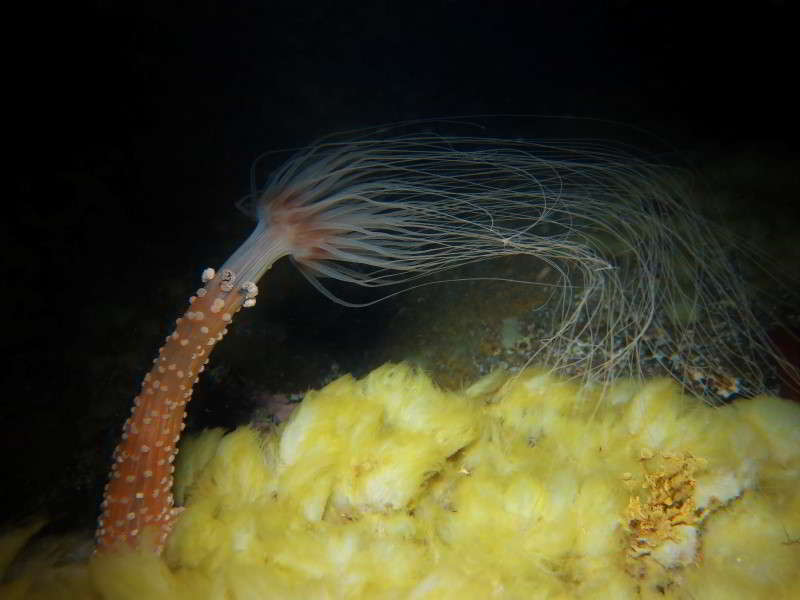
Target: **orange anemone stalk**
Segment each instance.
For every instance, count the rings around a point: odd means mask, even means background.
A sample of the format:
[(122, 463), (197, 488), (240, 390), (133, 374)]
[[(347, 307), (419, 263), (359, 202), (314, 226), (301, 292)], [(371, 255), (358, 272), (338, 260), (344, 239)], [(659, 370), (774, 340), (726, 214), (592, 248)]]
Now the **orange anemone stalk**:
[(176, 514), (171, 493), (173, 465), (181, 432), (185, 426), (186, 406), (191, 396), (193, 387), (208, 361), (208, 357), (216, 344), (222, 339), (233, 316), (241, 307), (254, 305), (257, 287), (251, 282), (235, 288), (235, 274), (228, 269), (215, 276), (214, 270), (209, 268), (202, 273), (205, 284), (190, 300), (190, 308), (177, 322), (177, 326), (160, 350), (151, 370), (144, 378), (141, 391), (135, 399), (131, 414), (124, 424), (122, 438), (114, 453), (110, 479), (106, 486), (96, 537), (98, 548), (104, 549), (121, 544), (137, 546), (146, 528), (153, 528), (156, 551), (160, 553)]

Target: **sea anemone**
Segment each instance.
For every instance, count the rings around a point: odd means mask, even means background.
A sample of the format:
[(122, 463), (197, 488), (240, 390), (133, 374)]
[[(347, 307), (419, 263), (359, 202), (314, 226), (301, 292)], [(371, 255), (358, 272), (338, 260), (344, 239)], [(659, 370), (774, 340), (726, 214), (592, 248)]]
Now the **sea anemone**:
[(137, 545), (145, 528), (156, 526), (155, 547), (160, 550), (176, 514), (171, 494), (172, 466), (189, 397), (210, 353), (240, 307), (254, 305), (258, 281), (277, 259), (289, 255), (315, 287), (337, 302), (353, 306), (330, 291), (321, 281), (326, 277), (371, 288), (392, 286), (388, 295), (424, 283), (429, 275), (493, 257), (527, 254), (548, 265), (554, 277), (546, 281), (522, 275), (518, 282), (549, 286), (554, 318), (550, 332), (529, 359), (590, 380), (607, 381), (619, 375), (638, 375), (643, 348), (664, 353), (651, 332), (668, 331), (668, 347), (713, 347), (725, 339), (714, 323), (734, 324), (743, 342), (722, 355), (736, 358), (715, 366), (729, 377), (745, 374), (753, 392), (767, 386), (757, 356), (771, 353), (771, 344), (758, 325), (751, 294), (711, 225), (688, 208), (678, 175), (598, 144), (553, 144), (486, 138), (415, 135), (320, 142), (297, 153), (242, 204), (257, 220), (256, 229), (219, 270), (205, 269), (201, 288), (154, 361), (154, 367), (145, 379), (117, 449), (96, 535), (100, 549), (127, 542)]

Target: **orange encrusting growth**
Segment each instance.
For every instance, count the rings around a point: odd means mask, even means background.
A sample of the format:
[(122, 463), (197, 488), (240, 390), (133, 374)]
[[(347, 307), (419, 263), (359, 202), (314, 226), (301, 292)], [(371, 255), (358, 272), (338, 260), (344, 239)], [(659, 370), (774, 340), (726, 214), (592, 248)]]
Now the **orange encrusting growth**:
[(144, 378), (141, 392), (135, 399), (131, 414), (124, 424), (121, 443), (116, 448), (109, 482), (106, 486), (96, 533), (98, 551), (119, 545), (138, 546), (146, 529), (152, 529), (157, 553), (161, 550), (178, 511), (173, 507), (172, 486), (173, 461), (177, 453), (177, 443), (184, 425), (187, 404), (191, 397), (192, 389), (217, 342), (222, 339), (233, 316), (243, 306), (253, 306), (258, 287), (250, 281), (236, 287), (236, 274), (226, 269), (216, 277), (213, 269), (206, 269), (203, 274), (204, 286), (190, 300), (190, 306), (160, 350), (152, 369)]

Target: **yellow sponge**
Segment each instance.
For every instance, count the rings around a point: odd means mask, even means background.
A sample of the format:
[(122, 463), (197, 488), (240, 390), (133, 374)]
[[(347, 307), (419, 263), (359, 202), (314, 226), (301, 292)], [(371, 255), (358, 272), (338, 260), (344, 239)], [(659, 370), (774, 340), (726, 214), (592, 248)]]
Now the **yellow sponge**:
[[(782, 399), (761, 397), (715, 409), (684, 395), (670, 381), (620, 381), (607, 388), (581, 387), (534, 369), (512, 377), (496, 373), (461, 393), (440, 391), (425, 375), (404, 364), (383, 366), (359, 382), (348, 375), (307, 396), (288, 422), (266, 434), (246, 427), (223, 436), (219, 430), (205, 432), (182, 446), (176, 473), (176, 494), (186, 502), (161, 559), (142, 553), (94, 557), (84, 578), (86, 598), (366, 598), (465, 599), (508, 598), (800, 598), (800, 407)], [(55, 568), (45, 575), (30, 573), (20, 598), (59, 598)]]

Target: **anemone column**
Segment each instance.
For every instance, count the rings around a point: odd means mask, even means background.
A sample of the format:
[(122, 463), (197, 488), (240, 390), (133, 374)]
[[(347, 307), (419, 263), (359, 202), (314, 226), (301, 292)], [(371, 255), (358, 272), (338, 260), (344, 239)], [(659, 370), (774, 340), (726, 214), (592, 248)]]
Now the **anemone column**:
[(125, 421), (121, 440), (115, 451), (110, 477), (105, 489), (96, 536), (97, 545), (100, 551), (119, 545), (139, 546), (142, 538), (153, 544), (157, 553), (162, 549), (176, 513), (171, 492), (177, 443), (185, 424), (186, 406), (191, 397), (193, 387), (208, 360), (209, 354), (227, 332), (227, 326), (236, 312), (243, 306), (253, 306), (257, 292), (256, 285), (250, 282), (235, 287), (235, 273), (225, 269), (218, 277), (210, 267), (203, 272), (204, 285), (190, 300), (189, 310), (177, 322), (176, 328), (160, 349), (151, 370), (144, 378), (140, 394), (135, 398), (130, 417)]

